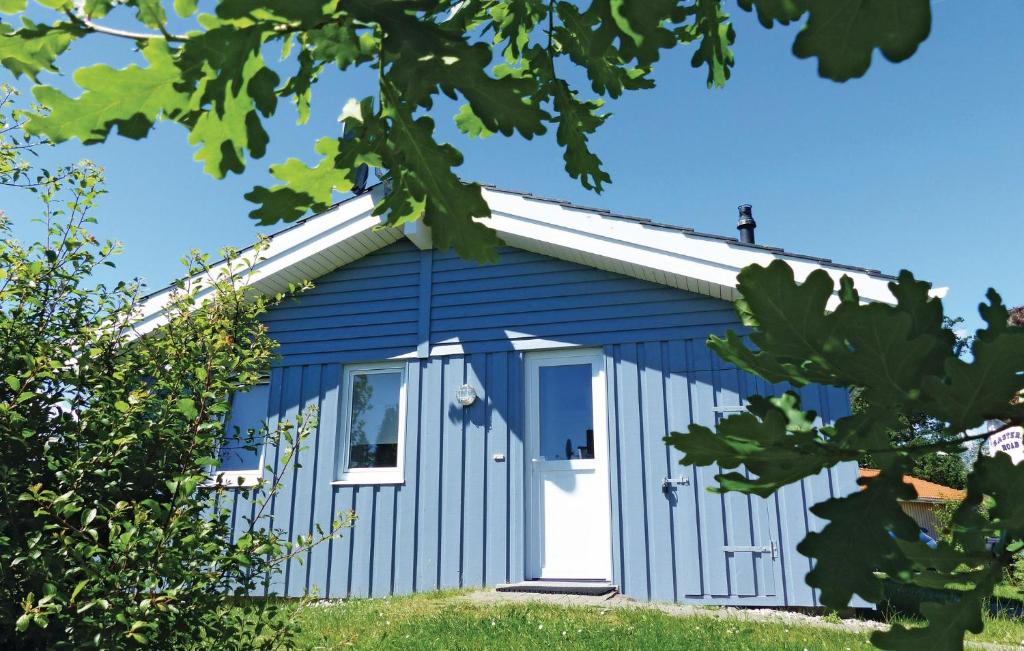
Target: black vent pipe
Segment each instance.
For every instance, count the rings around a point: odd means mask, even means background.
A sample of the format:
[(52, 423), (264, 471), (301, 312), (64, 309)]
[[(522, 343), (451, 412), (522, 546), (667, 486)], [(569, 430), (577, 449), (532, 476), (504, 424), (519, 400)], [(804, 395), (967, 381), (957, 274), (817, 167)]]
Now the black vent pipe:
[(752, 216), (752, 207), (749, 203), (738, 206), (739, 218), (737, 228), (740, 232), (739, 239), (742, 243), (755, 244), (755, 235), (756, 223)]

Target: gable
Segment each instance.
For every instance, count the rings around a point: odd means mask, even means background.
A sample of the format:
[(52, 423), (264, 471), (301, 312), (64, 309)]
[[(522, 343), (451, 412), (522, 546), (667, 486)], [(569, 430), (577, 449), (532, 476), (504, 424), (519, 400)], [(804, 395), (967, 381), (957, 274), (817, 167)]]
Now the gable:
[(587, 345), (685, 337), (711, 326), (736, 323), (737, 319), (731, 303), (620, 274), (511, 247), (503, 247), (497, 264), (480, 267), (449, 252), (433, 252), (433, 273), (430, 320), (431, 349), (445, 353), (486, 352), (510, 347), (524, 349), (552, 345)]
[(270, 336), (280, 343), (278, 354), (290, 358), (284, 363), (335, 361), (365, 361), (399, 357), (416, 351), (418, 343), (419, 271), (421, 253), (409, 241), (401, 240), (313, 280), (314, 288), (272, 308), (261, 318), (268, 327)]
[(272, 309), (263, 317), (272, 337), (280, 342), (281, 364), (363, 361), (400, 357), (426, 356), (703, 337), (739, 325), (730, 302), (511, 247), (501, 248), (497, 264), (481, 265), (438, 250), (420, 251), (408, 241), (400, 240), (315, 280), (313, 289)]
[[(684, 227), (659, 223), (527, 194), (487, 187), (482, 193), (493, 214), (480, 222), (492, 227), (504, 242), (518, 249), (730, 302), (738, 298), (737, 273), (750, 264), (766, 265), (780, 259), (791, 266), (798, 282), (819, 269), (832, 277), (837, 287), (840, 277), (849, 275), (863, 302), (895, 302), (887, 284), (894, 279), (875, 270), (839, 264), (830, 260), (787, 252), (778, 248), (739, 242), (735, 238), (697, 232)], [(419, 221), (404, 225), (401, 229), (386, 227), (384, 217), (372, 213), (386, 187), (379, 185), (370, 192), (347, 199), (326, 212), (301, 221), (269, 238), (269, 244), (248, 280), (256, 291), (267, 294), (285, 291), (289, 284), (319, 277), (342, 265), (351, 263), (402, 239), (427, 252), (432, 249), (430, 229)], [(133, 325), (135, 335), (143, 335), (165, 323), (164, 310), (171, 295), (169, 287), (145, 297), (139, 320)], [(199, 300), (211, 298), (212, 290), (202, 290)], [(213, 266), (213, 273), (220, 273), (226, 261)], [(829, 308), (838, 304), (838, 295), (834, 292)]]

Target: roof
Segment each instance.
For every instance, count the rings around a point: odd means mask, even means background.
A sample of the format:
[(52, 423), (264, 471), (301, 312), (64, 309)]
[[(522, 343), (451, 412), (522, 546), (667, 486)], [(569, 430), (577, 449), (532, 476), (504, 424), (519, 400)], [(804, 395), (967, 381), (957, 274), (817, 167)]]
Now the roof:
[[(917, 493), (916, 501), (929, 502), (938, 502), (961, 501), (966, 497), (966, 492), (943, 485), (908, 475), (903, 475), (903, 482), (911, 485)], [(859, 468), (859, 477), (867, 479), (877, 477), (880, 473), (879, 469)], [(862, 486), (862, 491), (867, 487)]]
[(767, 252), (783, 254), (789, 257), (807, 260), (830, 266), (834, 268), (860, 272), (889, 280), (896, 280), (895, 276), (881, 272), (880, 270), (835, 262), (831, 259), (786, 251), (782, 248), (760, 244), (741, 242), (737, 237), (697, 231), (693, 228), (660, 222), (646, 218), (616, 213), (607, 209), (586, 206), (559, 199), (540, 196), (528, 192), (503, 188), (490, 184), (482, 184), (482, 187), (492, 191), (512, 194), (542, 202), (556, 204), (574, 210), (584, 211), (602, 215), (612, 219), (624, 220), (660, 229), (687, 233), (695, 237), (706, 238), (727, 242), (740, 247), (763, 250)]
[[(828, 259), (789, 252), (777, 247), (743, 243), (732, 237), (698, 232), (689, 228), (672, 225), (487, 185), (481, 191), (493, 214), (482, 220), (510, 246), (733, 302), (737, 297), (737, 273), (750, 264), (766, 265), (778, 258), (790, 264), (798, 281), (803, 281), (812, 271), (823, 269), (837, 282), (844, 274), (851, 277), (863, 301), (892, 303), (894, 299), (887, 285), (894, 278), (873, 269), (836, 263)], [(350, 197), (319, 214), (301, 220), (270, 236), (268, 245), (248, 282), (258, 291), (269, 294), (287, 290), (290, 283), (309, 281), (405, 237), (422, 249), (432, 248), (430, 230), (420, 221), (397, 228), (388, 227), (383, 217), (373, 215), (373, 208), (386, 187), (380, 183), (363, 194)], [(163, 324), (163, 312), (172, 291), (169, 287), (150, 293), (143, 302), (141, 319), (134, 326), (141, 335)], [(839, 304), (834, 294), (830, 307)]]

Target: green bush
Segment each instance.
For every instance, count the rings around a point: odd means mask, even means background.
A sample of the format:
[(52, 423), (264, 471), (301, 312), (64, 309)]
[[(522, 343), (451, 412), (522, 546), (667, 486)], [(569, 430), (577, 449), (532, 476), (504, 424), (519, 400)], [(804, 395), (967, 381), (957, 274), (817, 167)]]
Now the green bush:
[[(263, 594), (282, 561), (334, 536), (349, 519), (290, 541), (270, 525), (263, 508), (280, 489), (281, 481), (315, 422), (314, 412), (265, 432), (268, 447), (279, 449), (278, 462), (259, 485), (244, 489), (210, 483), (233, 393), (249, 388), (267, 371), (276, 347), (257, 318), (272, 300), (256, 297), (245, 287), (245, 276), (257, 259), (226, 252), (235, 274), (215, 272), (204, 255), (193, 254), (187, 259), (186, 280), (177, 285), (169, 301), (167, 324), (142, 338), (131, 329), (139, 316), (140, 290), (135, 283), (95, 284), (95, 272), (118, 252), (115, 243), (99, 243), (86, 229), (102, 184), (100, 172), (84, 162), (51, 172), (32, 170), (20, 154), (46, 144), (7, 139), (0, 148), (0, 184), (32, 190), (42, 199), (44, 239), (25, 246), (14, 239), (7, 217), (0, 217), (0, 582), (0, 637), (9, 649), (77, 648), (274, 648), (291, 646), (295, 619), (274, 600), (259, 600), (240, 610), (237, 598)], [(254, 514), (235, 533), (223, 498), (240, 489), (255, 503)], [(17, 122), (4, 118), (6, 138), (17, 133)]]
[(1018, 555), (1010, 565), (1006, 569), (1002, 583), (1006, 593), (1012, 594), (1015, 598), (1020, 599), (1024, 598), (1024, 557)]

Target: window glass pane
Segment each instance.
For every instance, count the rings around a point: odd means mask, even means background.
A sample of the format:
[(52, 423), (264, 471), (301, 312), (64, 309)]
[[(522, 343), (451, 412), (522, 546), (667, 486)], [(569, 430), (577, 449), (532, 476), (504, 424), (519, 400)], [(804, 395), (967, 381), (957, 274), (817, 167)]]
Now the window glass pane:
[(573, 365), (545, 366), (539, 367), (539, 386), (540, 454), (547, 460), (568, 459), (594, 459), (592, 384), (592, 364)]
[(399, 402), (402, 378), (400, 370), (392, 372), (356, 373), (351, 374), (351, 412), (349, 426), (349, 468), (368, 468), (397, 467)]
[(225, 438), (220, 449), (219, 456), (220, 462), (219, 471), (261, 470), (261, 459), (264, 440), (263, 429), (267, 414), (269, 391), (269, 385), (261, 384), (253, 387), (247, 392), (234, 394), (232, 401), (230, 417), (225, 432)]

